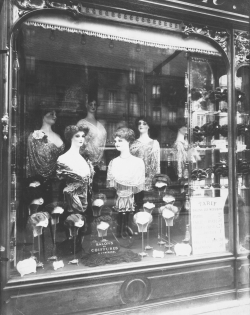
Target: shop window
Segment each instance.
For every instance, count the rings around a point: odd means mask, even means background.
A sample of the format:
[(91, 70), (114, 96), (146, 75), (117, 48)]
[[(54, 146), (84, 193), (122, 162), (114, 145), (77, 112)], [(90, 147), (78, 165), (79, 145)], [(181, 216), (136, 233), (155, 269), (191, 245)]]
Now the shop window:
[(129, 82), (132, 86), (133, 85), (136, 83), (136, 69), (132, 68), (131, 70), (130, 68), (129, 75)]
[[(16, 277), (28, 270), (35, 273), (28, 276), (54, 275), (57, 269), (62, 273), (84, 271), (91, 267), (113, 268), (113, 264), (124, 264), (130, 262), (151, 264), (183, 260), (190, 256), (219, 255), (231, 250), (228, 202), (228, 158), (230, 148), (227, 135), (228, 125), (226, 114), (229, 106), (222, 78), (227, 72), (224, 60), (212, 45), (202, 51), (199, 42), (198, 52), (173, 49), (159, 48), (159, 44), (140, 44), (140, 51), (135, 41), (113, 40), (110, 50), (110, 39), (96, 36), (84, 35), (84, 47), (81, 34), (61, 30), (54, 33), (56, 40), (49, 39), (52, 30), (35, 25), (22, 25), (23, 32), (35, 30), (36, 36), (24, 38), (19, 46), (20, 66), (17, 79), (26, 84), (18, 84), (16, 100), (29, 100), (18, 104), (20, 110), (15, 114), (17, 146), (13, 149), (12, 178), (12, 205), (17, 205), (17, 212), (16, 229), (11, 227), (12, 237), (18, 240), (17, 248), (12, 241), (12, 276)], [(248, 113), (247, 101), (237, 105), (240, 113)], [(165, 43), (170, 35), (166, 34)]]
[(30, 74), (34, 74), (35, 72), (35, 57), (33, 56), (27, 56), (26, 59), (26, 68), (29, 73), (30, 71)]
[(117, 93), (118, 92), (114, 90), (110, 90), (109, 92), (108, 90), (108, 110), (113, 111), (115, 107), (116, 103)]
[(161, 89), (160, 85), (153, 85), (152, 88), (152, 98), (155, 99), (159, 99), (161, 95)]
[(250, 211), (249, 188), (250, 190), (249, 179), (248, 163), (249, 159), (249, 147), (250, 143), (248, 134), (249, 130), (249, 116), (250, 112), (249, 103), (250, 98), (249, 95), (250, 66), (242, 66), (237, 69), (235, 80), (235, 92), (237, 128), (237, 139), (236, 143), (237, 149), (236, 153), (237, 157), (237, 190), (238, 196), (237, 200), (238, 204), (238, 213), (239, 235), (239, 247), (238, 249), (240, 254), (246, 254), (250, 248), (250, 224), (249, 226), (250, 219), (249, 217)]
[(136, 93), (130, 93), (130, 110), (132, 115), (134, 116), (138, 116), (140, 114), (140, 110), (138, 102), (138, 94)]

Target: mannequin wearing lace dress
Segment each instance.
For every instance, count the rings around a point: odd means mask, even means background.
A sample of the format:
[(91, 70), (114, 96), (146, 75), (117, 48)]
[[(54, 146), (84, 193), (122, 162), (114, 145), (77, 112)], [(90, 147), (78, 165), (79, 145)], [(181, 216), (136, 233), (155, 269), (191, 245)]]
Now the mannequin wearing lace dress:
[(84, 126), (78, 127), (73, 125), (66, 127), (65, 132), (65, 136), (66, 140), (71, 142), (71, 146), (69, 150), (64, 154), (59, 157), (57, 161), (57, 175), (59, 179), (65, 179), (67, 185), (64, 189), (64, 193), (65, 199), (68, 205), (68, 212), (79, 213), (83, 213), (86, 211), (88, 204), (88, 191), (90, 187), (92, 182), (93, 172), (93, 168), (91, 162), (87, 161), (81, 156), (80, 151), (80, 147), (84, 144), (85, 140), (85, 136), (88, 132), (88, 126), (82, 127)]
[[(156, 174), (160, 174), (160, 146), (158, 141), (153, 139), (149, 137), (149, 132), (150, 126), (147, 118), (143, 117), (139, 117), (136, 121), (136, 126), (139, 132), (139, 138), (134, 141), (131, 145), (130, 150), (131, 154), (142, 159), (145, 165), (145, 191), (149, 191), (152, 190), (152, 180)], [(138, 210), (142, 208), (144, 196), (144, 190), (135, 196), (135, 200), (136, 204)]]
[(158, 141), (150, 138), (148, 133), (150, 127), (148, 122), (145, 117), (139, 117), (136, 124), (140, 134), (138, 139), (134, 141), (131, 145), (130, 150), (131, 154), (142, 159), (145, 165), (145, 190), (148, 191), (152, 189), (152, 180), (155, 175), (160, 173), (160, 146)]

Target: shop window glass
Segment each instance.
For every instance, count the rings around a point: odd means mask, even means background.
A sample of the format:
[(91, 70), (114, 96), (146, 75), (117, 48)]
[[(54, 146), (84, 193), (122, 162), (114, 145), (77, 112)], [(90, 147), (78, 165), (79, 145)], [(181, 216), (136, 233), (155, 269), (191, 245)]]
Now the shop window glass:
[(237, 149), (236, 153), (237, 159), (237, 175), (238, 215), (239, 246), (239, 253), (244, 254), (249, 253), (250, 247), (250, 211), (249, 188), (250, 187), (249, 180), (249, 151), (250, 147), (249, 136), (249, 116), (250, 112), (249, 103), (250, 102), (249, 93), (250, 66), (242, 66), (236, 71), (235, 84), (236, 119), (237, 123), (237, 138), (236, 143)]
[(223, 59), (218, 55), (201, 54), (136, 44), (28, 25), (22, 25), (22, 33), (30, 35), (18, 38), (21, 43), (18, 52), (18, 90), (19, 112), (13, 130), (13, 138), (16, 142), (15, 169), (13, 173), (12, 198), (15, 202), (17, 213), (16, 229), (10, 229), (14, 245), (11, 264), (13, 277), (24, 273), (26, 277), (59, 274), (102, 266), (110, 268), (115, 264), (141, 263), (145, 264), (165, 263), (211, 255), (223, 254), (231, 249), (227, 203), (228, 189), (228, 160), (227, 123), (228, 100), (222, 78), (227, 72)]

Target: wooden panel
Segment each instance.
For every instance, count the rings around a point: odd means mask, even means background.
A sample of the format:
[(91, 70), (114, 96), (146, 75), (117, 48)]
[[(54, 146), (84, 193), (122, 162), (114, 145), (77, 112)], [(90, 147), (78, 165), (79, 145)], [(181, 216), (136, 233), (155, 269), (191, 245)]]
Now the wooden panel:
[(250, 282), (250, 267), (249, 263), (244, 263), (243, 265), (242, 263), (238, 269), (239, 274), (238, 275), (238, 283), (239, 287), (242, 286), (249, 286)]
[(43, 292), (39, 294), (32, 294), (15, 297), (11, 301), (12, 315), (22, 314), (29, 315), (69, 314), (82, 310), (101, 308), (105, 308), (111, 306), (117, 306), (121, 303), (119, 290), (120, 291), (121, 282), (113, 282), (115, 283), (102, 284), (90, 286), (74, 288), (62, 288), (61, 290), (55, 291)]
[(175, 298), (189, 297), (204, 294), (208, 294), (225, 290), (232, 289), (234, 281), (234, 274), (232, 266), (227, 263), (219, 263), (218, 265), (214, 264), (201, 266), (203, 264), (190, 268), (184, 268), (180, 269), (180, 266), (172, 269), (167, 269), (144, 272), (142, 271), (126, 276), (122, 275), (115, 277), (113, 282), (107, 279), (96, 279), (94, 282), (81, 280), (80, 285), (75, 282), (71, 287), (57, 283), (57, 287), (53, 291), (53, 287), (47, 288), (43, 285), (41, 293), (36, 287), (36, 291), (29, 288), (26, 292), (21, 290), (17, 296), (12, 296), (10, 304), (12, 309), (11, 315), (23, 314), (27, 315), (62, 314), (69, 314), (84, 311), (85, 313), (97, 310), (101, 311), (115, 309), (119, 309), (142, 304), (146, 302), (147, 304), (162, 300), (166, 301)]
[(226, 287), (231, 287), (233, 283), (234, 279), (234, 274), (232, 266), (228, 265), (229, 266), (224, 266), (205, 269), (206, 270), (198, 270), (190, 271), (188, 270), (184, 272), (170, 274), (151, 277), (151, 282), (152, 292), (150, 298), (151, 299), (172, 297), (194, 293), (196, 292), (200, 294), (207, 290), (219, 290)]

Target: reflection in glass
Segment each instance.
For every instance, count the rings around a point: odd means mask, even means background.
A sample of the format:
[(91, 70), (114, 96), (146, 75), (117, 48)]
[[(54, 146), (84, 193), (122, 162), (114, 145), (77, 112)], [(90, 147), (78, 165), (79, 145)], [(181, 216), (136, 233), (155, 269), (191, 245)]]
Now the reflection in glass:
[[(29, 259), (32, 248), (32, 235), (27, 226), (29, 216), (48, 210), (51, 215), (48, 226), (41, 234), (41, 258), (45, 269), (39, 269), (36, 274), (50, 273), (59, 267), (61, 272), (88, 268), (86, 261), (96, 266), (110, 257), (117, 263), (143, 260), (151, 265), (157, 260), (174, 260), (181, 256), (223, 253), (231, 248), (229, 236), (228, 175), (228, 109), (226, 71), (223, 59), (218, 55), (202, 54), (130, 43), (63, 31), (53, 30), (53, 41), (50, 29), (24, 24), (22, 28), (23, 37), (18, 54), (20, 67), (19, 74), (20, 88), (17, 96), (22, 99), (17, 134), (21, 144), (17, 146), (18, 166), (16, 195), (18, 200), (17, 233), (18, 243), (16, 257), (17, 262)], [(246, 175), (248, 140), (246, 129), (248, 125), (247, 76), (242, 69), (242, 94), (238, 93), (238, 152), (240, 164), (238, 191), (242, 199), (242, 207), (245, 219), (247, 208), (248, 175)], [(67, 142), (67, 136), (64, 132), (67, 126), (89, 128), (83, 140), (74, 139)], [(145, 257), (144, 236), (138, 228), (139, 221), (134, 219), (149, 212)], [(27, 191), (33, 190), (28, 185), (38, 182), (42, 193), (27, 199)], [(132, 130), (137, 136), (133, 141), (117, 136), (124, 129)], [(73, 220), (82, 215), (82, 227), (76, 226)], [(36, 119), (40, 111), (44, 113), (36, 126)], [(127, 155), (119, 154), (125, 147)], [(64, 211), (56, 215), (58, 207)], [(35, 31), (36, 36), (27, 36)], [(13, 277), (17, 274), (13, 267)], [(60, 179), (56, 178), (56, 171)]]

